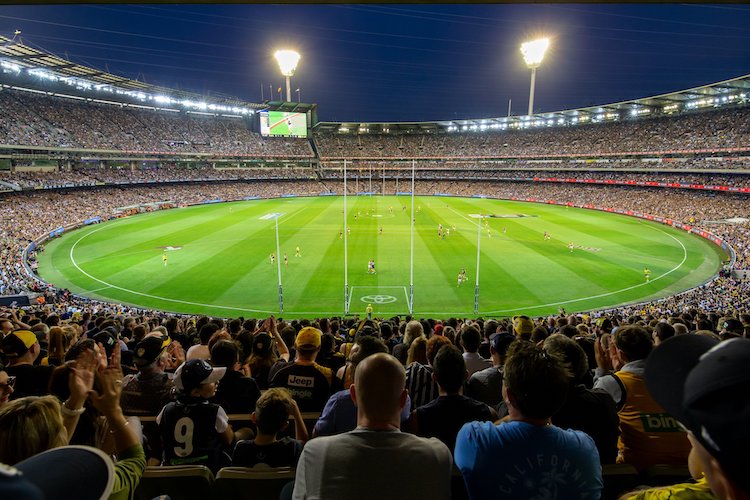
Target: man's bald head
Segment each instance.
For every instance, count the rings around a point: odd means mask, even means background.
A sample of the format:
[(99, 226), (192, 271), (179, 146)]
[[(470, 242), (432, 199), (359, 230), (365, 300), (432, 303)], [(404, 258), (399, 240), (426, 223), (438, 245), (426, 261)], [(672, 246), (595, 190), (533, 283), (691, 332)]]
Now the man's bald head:
[(397, 427), (400, 420), (400, 413), (406, 399), (404, 366), (394, 357), (384, 353), (378, 353), (365, 358), (357, 367), (354, 380), (355, 398), (358, 409), (359, 417), (363, 417), (370, 422), (385, 423), (395, 420)]

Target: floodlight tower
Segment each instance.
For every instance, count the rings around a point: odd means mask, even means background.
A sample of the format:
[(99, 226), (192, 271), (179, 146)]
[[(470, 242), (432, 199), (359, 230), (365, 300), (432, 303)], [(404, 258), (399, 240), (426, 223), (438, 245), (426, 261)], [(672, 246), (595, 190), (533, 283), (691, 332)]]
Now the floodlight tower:
[(293, 76), (294, 72), (301, 57), (298, 52), (291, 50), (277, 50), (274, 55), (279, 65), (282, 74), (286, 79), (286, 101), (291, 103), (291, 88), (290, 77)]
[(546, 51), (549, 47), (550, 43), (549, 37), (527, 42), (522, 44), (520, 48), (526, 64), (531, 70), (531, 78), (529, 99), (528, 114), (530, 117), (533, 113), (534, 94), (535, 88), (536, 70), (540, 65), (544, 57)]

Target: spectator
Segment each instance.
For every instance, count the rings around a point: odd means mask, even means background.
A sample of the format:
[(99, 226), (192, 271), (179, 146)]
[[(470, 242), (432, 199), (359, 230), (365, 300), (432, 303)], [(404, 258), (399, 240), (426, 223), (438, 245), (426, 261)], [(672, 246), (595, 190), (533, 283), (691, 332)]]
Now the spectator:
[[(355, 347), (350, 354), (351, 358), (350, 369), (347, 375), (351, 382), (347, 384), (347, 388), (335, 393), (330, 397), (315, 424), (313, 431), (313, 437), (339, 434), (354, 430), (357, 424), (357, 410), (351, 397), (349, 388), (353, 383), (357, 365), (373, 354), (388, 352), (387, 347), (380, 338), (368, 335), (358, 338)], [(407, 401), (402, 411), (401, 418), (401, 427), (403, 428), (410, 415), (411, 405), (411, 398), (407, 395)]]
[(221, 406), (208, 402), (215, 395), (217, 382), (224, 376), (227, 368), (212, 368), (207, 361), (200, 359), (192, 359), (180, 366), (175, 373), (175, 387), (180, 391), (176, 402), (170, 402), (161, 411), (156, 419), (159, 426), (164, 454), (163, 465), (199, 464), (206, 465), (214, 471), (230, 463), (229, 457), (223, 450), (233, 442), (234, 435), (226, 413)]
[[(450, 342), (445, 336), (435, 335), (426, 342), (426, 350), (425, 354), (427, 359), (425, 364), (416, 361), (410, 364), (406, 368), (406, 386), (412, 399), (412, 403), (413, 407), (423, 406), (438, 397), (439, 393), (439, 388), (433, 377), (432, 363), (441, 347), (450, 343)], [(412, 341), (412, 346), (416, 343), (420, 341), (421, 337)]]
[(39, 396), (47, 394), (49, 381), (54, 366), (40, 366), (34, 364), (42, 350), (35, 334), (28, 330), (17, 330), (5, 336), (2, 340), (2, 352), (10, 362), (5, 370), (9, 376), (16, 377), (14, 391), (11, 395), (11, 399), (16, 399), (28, 396)]
[(461, 345), (463, 349), (463, 356), (469, 376), (484, 369), (492, 367), (492, 362), (481, 357), (478, 353), (481, 340), (481, 334), (477, 326), (464, 326), (461, 335)]
[(512, 334), (503, 332), (490, 335), (490, 353), (493, 366), (477, 372), (470, 376), (466, 386), (466, 395), (472, 398), (482, 402), (494, 408), (503, 401), (502, 393), (503, 375), (504, 365), (507, 351), (510, 346), (516, 339)]
[(564, 403), (569, 376), (561, 360), (526, 342), (519, 342), (510, 349), (505, 366), (503, 394), (509, 410), (509, 420), (499, 425), (475, 422), (465, 424), (458, 434), (455, 452), (455, 461), (463, 476), (471, 500), (507, 498), (511, 499), (550, 496), (561, 498), (598, 498), (603, 485), (598, 454), (593, 440), (581, 431), (561, 429), (551, 424), (551, 417)]
[[(232, 465), (246, 467), (296, 467), (305, 442), (308, 438), (307, 430), (298, 406), (287, 390), (282, 388), (273, 388), (268, 390), (258, 399), (255, 411), (252, 414), (252, 420), (256, 423), (257, 433), (255, 439), (238, 441), (235, 446), (232, 458)], [(295, 439), (287, 436), (279, 439), (278, 435), (287, 428), (290, 418), (294, 418), (295, 426)]]
[(646, 386), (644, 374), (647, 359), (653, 347), (649, 334), (643, 327), (628, 325), (617, 329), (609, 351), (615, 373), (607, 373), (601, 354), (601, 345), (597, 343), (597, 365), (594, 388), (606, 391), (613, 400), (618, 410), (620, 425), (617, 463), (629, 463), (641, 472), (654, 464), (686, 465), (690, 445), (684, 432), (679, 427), (674, 419), (653, 399)]
[(437, 438), (448, 446), (450, 450), (454, 450), (457, 433), (466, 422), (475, 421), (491, 421), (497, 419), (497, 414), (485, 404), (463, 395), (463, 386), (468, 374), (461, 350), (454, 346), (446, 345), (441, 347), (434, 360), (433, 377), (439, 388), (439, 397), (425, 405), (417, 408), (412, 412), (409, 424), (409, 431), (420, 436)]
[(735, 339), (720, 343), (706, 337), (687, 335), (668, 340), (656, 349), (646, 364), (645, 375), (648, 388), (656, 400), (688, 430), (688, 436), (711, 489), (718, 498), (747, 498), (750, 494), (750, 480), (747, 475), (748, 461), (745, 453), (750, 441), (750, 435), (746, 423), (750, 417), (750, 407), (747, 395), (750, 388), (750, 372), (747, 368), (750, 361), (750, 339)]
[[(405, 372), (400, 362), (390, 355), (379, 353), (366, 358), (357, 368), (351, 394), (358, 408), (357, 428), (347, 433), (313, 439), (304, 448), (297, 467), (293, 498), (299, 500), (310, 498), (356, 498), (363, 500), (388, 498), (392, 500), (411, 500), (415, 498), (450, 499), (451, 454), (446, 446), (435, 439), (421, 438), (399, 431), (400, 415), (408, 395), (405, 389)], [(363, 470), (367, 470), (367, 485), (363, 487), (360, 476)]]
[(216, 394), (210, 401), (219, 405), (229, 414), (251, 414), (255, 409), (256, 402), (260, 396), (260, 391), (254, 379), (245, 375), (241, 370), (239, 363), (239, 350), (236, 344), (230, 340), (221, 340), (215, 343), (211, 350), (211, 362), (214, 367), (226, 367), (226, 372), (217, 388)]
[(167, 349), (171, 344), (169, 337), (164, 337), (150, 334), (136, 345), (133, 360), (138, 370), (136, 375), (128, 375), (123, 379), (122, 404), (123, 411), (128, 415), (143, 415), (150, 416), (157, 415), (166, 404), (174, 400), (174, 382), (172, 377), (165, 372), (168, 362), (167, 358), (169, 354)]
[(304, 327), (298, 334), (295, 342), (296, 356), (294, 363), (289, 363), (283, 360), (276, 363), (269, 374), (271, 387), (285, 387), (289, 390), (303, 412), (320, 412), (337, 386), (331, 370), (316, 363), (316, 357), (320, 348), (321, 338), (321, 331), (313, 327)]
[(552, 417), (552, 423), (563, 429), (574, 429), (582, 431), (592, 437), (597, 447), (601, 464), (614, 464), (617, 456), (617, 445), (619, 434), (619, 419), (613, 400), (606, 392), (587, 389), (582, 383), (588, 371), (588, 363), (586, 354), (577, 342), (560, 334), (554, 334), (544, 341), (544, 350), (559, 358), (568, 365), (570, 375), (566, 398), (564, 404)]

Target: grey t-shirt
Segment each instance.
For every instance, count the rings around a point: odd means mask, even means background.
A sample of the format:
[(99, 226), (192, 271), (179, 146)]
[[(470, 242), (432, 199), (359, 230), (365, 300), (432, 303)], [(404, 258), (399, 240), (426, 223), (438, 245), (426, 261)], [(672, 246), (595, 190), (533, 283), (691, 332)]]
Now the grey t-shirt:
[(315, 438), (307, 443), (298, 462), (293, 496), (294, 500), (336, 499), (353, 498), (360, 500), (413, 500), (417, 498), (429, 498), (433, 500), (449, 500), (451, 493), (450, 485), (453, 459), (451, 452), (443, 443), (434, 438), (423, 438), (398, 431), (375, 431), (359, 428), (340, 435)]

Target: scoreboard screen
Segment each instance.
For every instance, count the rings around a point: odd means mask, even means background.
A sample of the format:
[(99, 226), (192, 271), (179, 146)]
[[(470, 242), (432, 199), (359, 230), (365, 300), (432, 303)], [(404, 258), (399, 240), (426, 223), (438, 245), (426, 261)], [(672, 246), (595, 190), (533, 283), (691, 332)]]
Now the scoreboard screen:
[(273, 136), (294, 137), (307, 138), (307, 118), (306, 113), (294, 113), (275, 111), (260, 111), (260, 131), (262, 136)]

